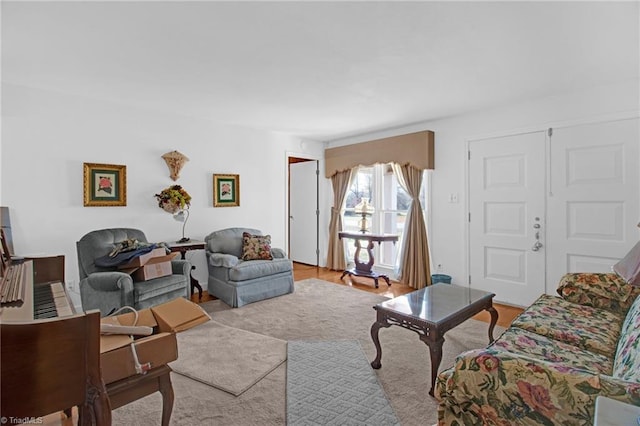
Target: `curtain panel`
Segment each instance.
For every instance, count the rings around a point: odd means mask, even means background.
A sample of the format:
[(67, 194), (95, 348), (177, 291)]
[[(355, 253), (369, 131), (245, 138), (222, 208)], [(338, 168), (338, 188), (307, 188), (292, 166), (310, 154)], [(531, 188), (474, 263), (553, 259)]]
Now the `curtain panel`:
[(345, 201), (346, 195), (350, 185), (353, 174), (351, 169), (336, 172), (331, 178), (333, 193), (334, 194), (329, 227), (329, 235), (326, 268), (333, 270), (345, 270), (347, 265), (345, 255), (343, 242), (339, 239), (338, 235), (342, 228), (342, 218), (341, 211)]
[(423, 178), (423, 171), (408, 164), (402, 165), (394, 163), (393, 169), (399, 183), (412, 199), (406, 220), (402, 245), (400, 249), (398, 280), (414, 288), (419, 289), (432, 284), (431, 280), (428, 243), (426, 226), (419, 198), (419, 194)]

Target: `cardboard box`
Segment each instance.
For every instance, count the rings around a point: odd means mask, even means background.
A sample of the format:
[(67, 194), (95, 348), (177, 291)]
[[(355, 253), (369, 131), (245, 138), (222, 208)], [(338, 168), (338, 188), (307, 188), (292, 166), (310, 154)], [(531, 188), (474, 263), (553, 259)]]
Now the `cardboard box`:
[[(138, 266), (126, 268), (120, 268), (122, 272), (128, 273), (133, 277), (134, 281), (144, 281), (173, 274), (172, 273), (171, 259), (172, 260), (180, 254), (178, 253), (170, 253), (152, 257), (146, 259), (145, 263), (141, 266)], [(158, 249), (152, 251), (153, 254)], [(164, 253), (163, 249), (160, 250)]]
[(156, 248), (147, 253), (141, 255), (133, 259), (127, 263), (118, 266), (119, 269), (128, 269), (137, 268), (142, 266), (146, 264), (153, 258), (164, 256), (166, 255), (166, 249), (159, 247), (161, 248)]
[(131, 274), (135, 282), (136, 281), (144, 281), (159, 277), (171, 275), (172, 273), (172, 269), (171, 260), (179, 253), (172, 253), (172, 254), (165, 256), (153, 258), (144, 265), (137, 269)]
[[(127, 335), (102, 335), (100, 344), (102, 376), (105, 384), (111, 383), (138, 374), (144, 374), (144, 371), (161, 366), (177, 359), (178, 355), (177, 340), (175, 334), (211, 320), (210, 316), (198, 305), (183, 298), (179, 298), (152, 308), (138, 311), (138, 320), (135, 324), (135, 314), (127, 313), (116, 316), (103, 318), (101, 322), (119, 325), (142, 325), (151, 327), (155, 330), (152, 335), (135, 339)], [(136, 368), (136, 357), (142, 370)]]

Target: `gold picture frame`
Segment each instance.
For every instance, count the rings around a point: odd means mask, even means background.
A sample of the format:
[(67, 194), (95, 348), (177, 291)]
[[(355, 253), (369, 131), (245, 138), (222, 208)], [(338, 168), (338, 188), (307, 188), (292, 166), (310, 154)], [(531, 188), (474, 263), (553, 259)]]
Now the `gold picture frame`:
[(117, 206), (126, 206), (126, 165), (121, 165), (90, 163), (83, 163), (84, 187), (84, 206), (96, 206), (100, 207)]
[(239, 174), (213, 174), (213, 203), (214, 207), (232, 207), (240, 205), (240, 197)]

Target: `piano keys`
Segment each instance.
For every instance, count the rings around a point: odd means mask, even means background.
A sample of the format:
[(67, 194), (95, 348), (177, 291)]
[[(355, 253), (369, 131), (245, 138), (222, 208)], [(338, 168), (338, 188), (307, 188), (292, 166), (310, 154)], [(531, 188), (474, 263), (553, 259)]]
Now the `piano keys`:
[[(11, 264), (10, 268), (20, 267), (22, 270), (23, 300), (21, 304), (8, 304), (0, 306), (0, 322), (21, 322), (39, 319), (62, 317), (76, 314), (73, 306), (64, 287), (63, 281), (43, 281), (36, 279), (44, 277), (51, 278), (51, 272), (43, 270), (38, 273), (33, 264), (46, 265), (48, 261), (44, 263), (33, 260), (27, 260), (19, 264)], [(58, 260), (64, 262), (64, 257), (59, 255)]]
[(61, 282), (53, 282), (51, 283), (39, 284), (34, 286), (34, 319), (41, 319), (68, 316), (73, 314), (72, 308), (68, 300), (67, 294)]

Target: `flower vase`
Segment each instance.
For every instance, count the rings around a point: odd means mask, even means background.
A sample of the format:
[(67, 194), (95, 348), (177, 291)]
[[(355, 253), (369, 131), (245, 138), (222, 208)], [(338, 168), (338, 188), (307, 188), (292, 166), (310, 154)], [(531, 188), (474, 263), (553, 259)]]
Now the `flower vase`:
[(169, 203), (164, 203), (162, 207), (165, 211), (171, 214), (175, 214), (176, 213), (180, 210), (180, 206), (175, 204)]

